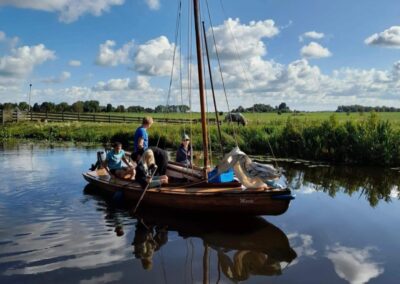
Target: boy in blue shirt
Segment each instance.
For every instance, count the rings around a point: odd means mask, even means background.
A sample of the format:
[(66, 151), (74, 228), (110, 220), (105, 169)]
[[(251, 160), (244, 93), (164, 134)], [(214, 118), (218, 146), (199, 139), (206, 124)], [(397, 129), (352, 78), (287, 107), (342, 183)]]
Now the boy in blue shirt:
[(142, 123), (142, 125), (136, 129), (134, 136), (134, 153), (139, 152), (137, 151), (141, 150), (145, 151), (148, 147), (148, 136), (147, 129), (150, 128), (153, 123), (153, 119), (150, 117), (144, 117)]
[[(115, 142), (113, 145), (113, 149), (107, 153), (106, 159), (105, 162), (105, 166), (107, 166), (111, 174), (123, 179), (134, 179), (135, 177), (135, 166), (130, 163), (125, 157), (125, 152), (122, 148), (122, 144), (119, 142)], [(129, 167), (123, 166), (122, 162), (123, 162)]]

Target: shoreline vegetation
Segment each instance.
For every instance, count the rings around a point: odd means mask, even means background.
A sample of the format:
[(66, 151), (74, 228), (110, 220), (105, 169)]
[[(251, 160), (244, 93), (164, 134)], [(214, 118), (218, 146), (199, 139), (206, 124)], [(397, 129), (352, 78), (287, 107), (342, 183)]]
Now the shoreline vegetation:
[[(372, 112), (357, 116), (339, 116), (335, 114), (314, 117), (314, 119), (291, 115), (274, 119), (264, 119), (253, 124), (254, 117), (250, 121), (249, 126), (244, 127), (231, 124), (223, 124), (221, 128), (224, 147), (227, 152), (238, 143), (240, 149), (249, 154), (258, 155), (273, 155), (280, 158), (297, 158), (339, 164), (356, 164), (367, 165), (400, 166), (400, 130), (398, 118), (387, 117), (383, 115)], [(18, 122), (0, 126), (0, 142), (12, 139), (24, 139), (54, 141), (101, 143), (105, 144), (115, 141), (121, 141), (126, 149), (132, 149), (133, 132), (138, 127), (138, 123), (117, 123), (65, 122)], [(163, 148), (174, 148), (178, 147), (182, 133), (186, 131), (192, 138), (192, 143), (195, 150), (200, 150), (202, 146), (201, 139), (201, 124), (185, 125), (174, 125), (155, 122), (149, 133), (150, 145), (158, 145)], [(216, 125), (210, 125), (209, 130), (213, 152), (217, 153), (220, 149)]]

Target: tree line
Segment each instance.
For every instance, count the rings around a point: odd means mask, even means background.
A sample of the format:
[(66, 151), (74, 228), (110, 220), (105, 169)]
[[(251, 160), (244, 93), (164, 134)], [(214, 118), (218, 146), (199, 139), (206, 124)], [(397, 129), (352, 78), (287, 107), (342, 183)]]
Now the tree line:
[(240, 106), (236, 109), (232, 109), (232, 112), (251, 113), (251, 112), (262, 113), (273, 112), (282, 113), (291, 112), (290, 108), (289, 107), (284, 101), (277, 106), (273, 107), (271, 105), (267, 104), (255, 104), (252, 106), (248, 108), (243, 108), (245, 107)]
[(391, 107), (383, 106), (378, 106), (374, 107), (358, 105), (351, 105), (347, 106), (341, 105), (343, 106), (338, 106), (336, 112), (343, 112), (347, 113), (356, 112), (369, 112), (373, 111), (378, 112), (400, 112), (400, 108)]
[(132, 106), (126, 107), (123, 105), (114, 106), (110, 103), (106, 105), (100, 105), (99, 101), (95, 100), (90, 100), (88, 101), (78, 101), (71, 104), (64, 102), (56, 104), (52, 102), (48, 102), (36, 103), (31, 107), (27, 102), (13, 103), (0, 103), (0, 110), (13, 110), (17, 108), (21, 111), (26, 111), (31, 110), (35, 112), (77, 112), (81, 113), (86, 112), (92, 113), (105, 112), (118, 112), (125, 113), (123, 112), (140, 113), (152, 113), (175, 112), (179, 112), (186, 113), (191, 109), (185, 105), (173, 105), (165, 106), (159, 105), (154, 108), (147, 108), (140, 106)]

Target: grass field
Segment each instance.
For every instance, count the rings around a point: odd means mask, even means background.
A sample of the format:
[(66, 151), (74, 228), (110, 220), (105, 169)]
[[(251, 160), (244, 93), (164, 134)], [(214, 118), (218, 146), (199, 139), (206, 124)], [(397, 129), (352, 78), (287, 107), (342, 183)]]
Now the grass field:
[[(299, 113), (283, 113), (279, 115), (276, 113), (242, 113), (251, 125), (255, 125), (265, 123), (271, 123), (274, 125), (284, 125), (288, 118), (294, 118), (306, 123), (312, 122), (313, 123), (319, 123), (330, 118), (333, 114), (340, 123), (348, 121), (360, 122), (370, 115), (367, 113), (348, 113), (350, 114), (333, 112), (303, 112)], [(116, 115), (137, 117), (146, 116), (151, 116), (156, 119), (165, 117), (170, 118), (187, 118), (185, 119), (194, 118), (192, 119), (200, 118), (200, 113), (195, 112), (193, 113), (149, 113), (151, 114), (143, 113), (112, 113)], [(396, 128), (400, 128), (400, 112), (384, 112), (375, 114), (382, 120), (387, 120)], [(206, 117), (215, 118), (215, 113), (208, 113)], [(222, 116), (218, 116), (222, 121), (226, 114), (225, 112)]]

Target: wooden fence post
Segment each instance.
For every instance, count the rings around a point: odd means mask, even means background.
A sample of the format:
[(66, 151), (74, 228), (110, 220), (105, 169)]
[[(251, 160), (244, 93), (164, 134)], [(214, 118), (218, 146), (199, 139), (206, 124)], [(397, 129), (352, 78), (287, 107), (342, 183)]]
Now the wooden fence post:
[(97, 115), (93, 114), (93, 122), (97, 121), (96, 120), (96, 116)]
[(31, 108), (30, 113), (30, 121), (34, 120), (33, 119), (33, 115), (32, 112), (33, 112)]
[(78, 112), (78, 123), (80, 120), (80, 112)]
[(64, 111), (62, 111), (62, 121), (64, 121)]
[(111, 114), (109, 114), (109, 123), (111, 123)]

